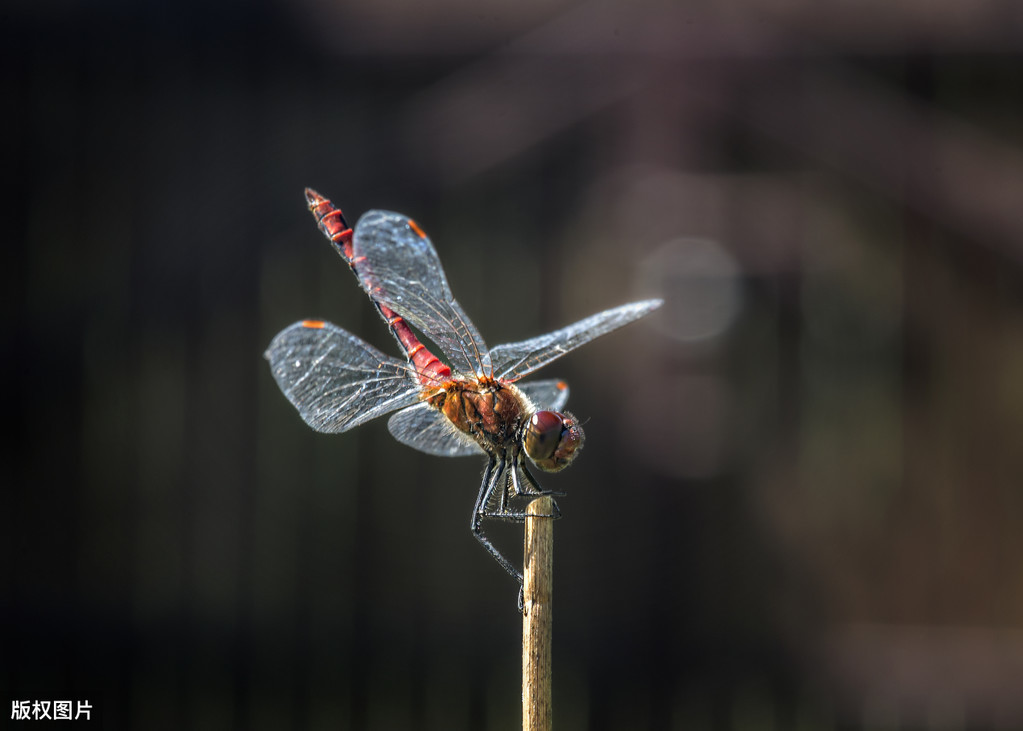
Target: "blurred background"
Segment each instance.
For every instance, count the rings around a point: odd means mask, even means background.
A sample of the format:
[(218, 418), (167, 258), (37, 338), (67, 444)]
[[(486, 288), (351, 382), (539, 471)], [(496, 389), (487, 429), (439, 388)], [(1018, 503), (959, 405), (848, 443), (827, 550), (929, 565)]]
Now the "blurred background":
[[(567, 379), (589, 443), (573, 469), (540, 481), (566, 494), (555, 533), (555, 726), (568, 729), (1023, 729), (1023, 8), (1013, 0), (819, 3), (798, 0), (364, 3), (15, 0), (4, 5), (0, 27), (3, 247), (0, 279), (6, 435), (0, 442), (0, 720), (10, 699), (90, 699), (102, 728), (233, 729), (517, 729), (520, 628), (513, 584), (467, 531), (483, 460), (429, 458), (393, 441), (383, 420), (337, 437), (311, 432), (277, 389), (261, 354), (275, 333), (297, 319), (326, 318), (396, 355), (396, 345), (304, 207), (305, 185), (333, 199), (353, 221), (371, 207), (406, 212), (432, 235), (456, 295), (491, 345), (531, 337), (631, 299), (664, 296), (660, 313), (585, 347), (536, 374)], [(512, 528), (492, 534), (514, 556), (520, 535)]]

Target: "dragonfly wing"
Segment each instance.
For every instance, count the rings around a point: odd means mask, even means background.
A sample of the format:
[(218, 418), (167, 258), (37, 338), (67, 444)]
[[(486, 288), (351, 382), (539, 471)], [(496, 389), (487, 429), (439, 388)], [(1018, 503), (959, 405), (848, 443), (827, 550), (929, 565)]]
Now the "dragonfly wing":
[(358, 264), (362, 285), (369, 295), (401, 316), (439, 346), (454, 369), (481, 377), (490, 373), (488, 350), (483, 339), (471, 321), (453, 297), (438, 256), (430, 240), (413, 220), (398, 213), (377, 210), (368, 212), (361, 217), (354, 231), (353, 258)]
[(388, 421), (388, 429), (397, 440), (420, 451), (433, 455), (452, 457), (478, 455), (485, 454), (478, 443), (469, 436), (459, 430), (438, 410), (425, 402), (416, 405), (395, 413)]
[(331, 324), (317, 321), (297, 322), (283, 330), (274, 338), (265, 354), (279, 387), (311, 427), (321, 432), (340, 433), (376, 417), (420, 402), (420, 388), (407, 364), (382, 353), (359, 338)]
[(511, 383), (582, 345), (604, 334), (608, 333), (648, 314), (662, 305), (664, 300), (646, 300), (625, 305), (599, 313), (556, 331), (521, 342), (501, 345), (490, 350), (495, 376)]
[(554, 411), (561, 411), (568, 399), (569, 391), (567, 384), (556, 379), (535, 381), (524, 384), (517, 384), (518, 387), (538, 409), (544, 409)]

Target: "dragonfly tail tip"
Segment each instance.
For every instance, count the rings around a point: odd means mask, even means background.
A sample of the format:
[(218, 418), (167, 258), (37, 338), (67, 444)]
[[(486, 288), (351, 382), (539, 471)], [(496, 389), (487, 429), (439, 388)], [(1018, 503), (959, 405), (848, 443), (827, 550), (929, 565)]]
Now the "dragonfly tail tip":
[(314, 207), (325, 201), (325, 199), (321, 195), (311, 188), (307, 187), (304, 192), (307, 202), (310, 207)]

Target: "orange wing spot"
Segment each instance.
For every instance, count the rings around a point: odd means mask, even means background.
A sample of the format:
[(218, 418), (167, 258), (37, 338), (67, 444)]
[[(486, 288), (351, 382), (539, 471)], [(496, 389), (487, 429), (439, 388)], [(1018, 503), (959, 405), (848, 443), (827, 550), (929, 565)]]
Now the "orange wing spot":
[(566, 382), (562, 381), (558, 381), (556, 385), (556, 387), (560, 390), (564, 390), (568, 388), (568, 384)]
[(301, 323), (303, 327), (313, 329), (323, 329), (326, 323), (324, 321), (312, 320), (305, 320)]
[(426, 234), (414, 220), (408, 218), (408, 224), (411, 229), (421, 238), (426, 238)]

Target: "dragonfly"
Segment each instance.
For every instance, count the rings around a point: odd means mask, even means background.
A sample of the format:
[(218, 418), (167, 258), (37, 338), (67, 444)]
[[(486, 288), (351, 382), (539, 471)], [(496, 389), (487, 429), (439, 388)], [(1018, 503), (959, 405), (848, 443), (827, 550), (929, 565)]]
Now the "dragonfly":
[[(483, 455), (487, 460), (470, 523), (471, 533), (504, 570), (519, 582), (521, 599), (522, 574), (483, 532), (483, 520), (522, 522), (528, 515), (528, 503), (540, 495), (562, 494), (543, 490), (527, 468), (526, 459), (543, 472), (558, 472), (571, 464), (583, 446), (584, 434), (578, 418), (563, 409), (568, 399), (569, 387), (557, 378), (518, 384), (521, 379), (585, 343), (643, 317), (660, 307), (663, 300), (651, 299), (612, 308), (545, 335), (490, 348), (452, 294), (438, 256), (428, 236), (412, 218), (392, 212), (373, 209), (362, 216), (352, 230), (340, 209), (311, 189), (305, 190), (307, 204), (320, 230), (349, 267), (397, 342), (405, 360), (391, 357), (338, 326), (322, 320), (302, 320), (277, 333), (265, 353), (277, 384), (307, 424), (319, 432), (341, 433), (389, 413), (388, 430), (400, 442), (430, 455), (453, 457)], [(413, 328), (434, 344), (444, 357), (443, 361), (420, 340)], [(561, 516), (555, 502), (552, 517)]]

